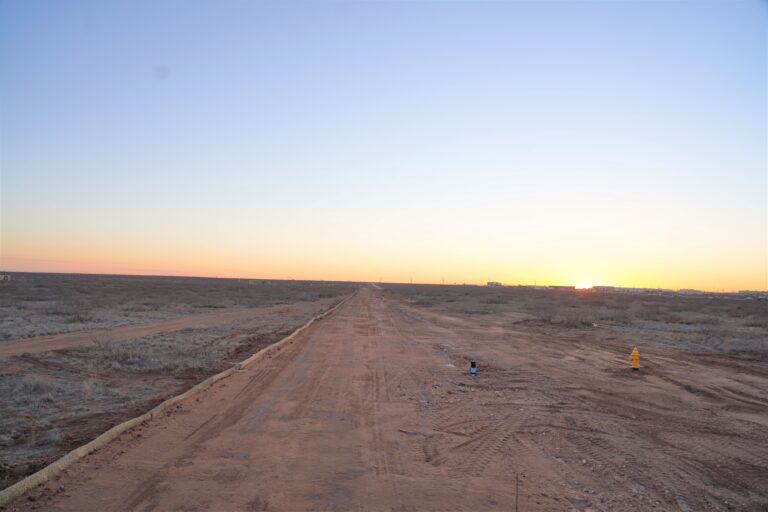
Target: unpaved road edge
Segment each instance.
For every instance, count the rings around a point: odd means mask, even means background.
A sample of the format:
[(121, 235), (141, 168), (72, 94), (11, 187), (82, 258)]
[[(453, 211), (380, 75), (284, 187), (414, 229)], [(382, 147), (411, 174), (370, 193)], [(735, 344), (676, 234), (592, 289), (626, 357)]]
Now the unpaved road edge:
[(331, 308), (313, 317), (285, 338), (256, 352), (244, 360), (223, 371), (208, 378), (182, 393), (164, 401), (146, 413), (123, 422), (113, 427), (88, 443), (73, 450), (35, 473), (30, 475), (0, 492), (0, 507), (4, 507), (30, 490), (48, 481), (82, 458), (102, 448), (125, 432), (140, 424), (150, 420), (158, 414), (178, 403), (208, 388), (216, 382), (257, 361), (273, 351), (288, 343), (314, 323), (338, 310), (354, 293), (343, 299)]

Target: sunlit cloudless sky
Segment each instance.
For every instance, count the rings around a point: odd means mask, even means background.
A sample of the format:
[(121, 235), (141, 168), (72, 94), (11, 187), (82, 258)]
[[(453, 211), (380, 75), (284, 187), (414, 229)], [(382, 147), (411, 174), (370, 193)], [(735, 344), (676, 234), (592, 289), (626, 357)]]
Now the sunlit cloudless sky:
[(768, 7), (760, 1), (473, 2), (65, 2), (5, 1), (0, 4), (0, 128), (1, 266), (6, 270), (171, 274), (277, 278), (449, 282), (503, 281), (508, 284), (598, 284), (727, 290), (768, 288), (768, 226), (766, 166), (766, 44)]

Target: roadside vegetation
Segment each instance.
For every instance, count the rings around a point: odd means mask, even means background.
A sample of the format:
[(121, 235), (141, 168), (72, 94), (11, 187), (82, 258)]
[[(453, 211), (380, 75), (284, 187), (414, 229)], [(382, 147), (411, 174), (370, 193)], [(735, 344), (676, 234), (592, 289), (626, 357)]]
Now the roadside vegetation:
[(162, 333), (121, 341), (112, 340), (107, 330), (94, 332), (88, 346), (23, 355), (0, 360), (0, 478), (0, 490), (39, 469), (74, 447), (81, 445), (112, 426), (147, 410), (161, 401), (182, 391), (282, 338), (317, 314), (331, 307), (357, 287), (349, 284), (287, 282), (244, 282), (166, 278), (71, 276), (30, 274), (15, 277), (10, 287), (3, 286), (0, 296), (0, 326), (13, 329), (0, 332), (0, 338), (12, 338), (20, 332), (76, 330), (134, 322), (158, 317), (198, 313), (213, 308), (282, 306), (254, 313), (252, 317), (221, 324)]
[(348, 293), (351, 288), (348, 283), (222, 279), (150, 276), (99, 276), (60, 274), (14, 273), (11, 281), (0, 284), (0, 341), (56, 333), (113, 326), (164, 319), (227, 308), (246, 307), (261, 307), (336, 297)]

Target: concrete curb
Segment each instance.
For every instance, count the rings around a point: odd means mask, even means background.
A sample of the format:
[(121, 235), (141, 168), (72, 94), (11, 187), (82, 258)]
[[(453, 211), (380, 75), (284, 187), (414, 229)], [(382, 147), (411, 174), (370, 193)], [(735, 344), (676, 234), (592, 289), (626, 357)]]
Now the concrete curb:
[(218, 381), (230, 376), (236, 372), (272, 353), (280, 350), (282, 346), (290, 342), (314, 323), (338, 310), (352, 296), (348, 296), (329, 310), (315, 316), (288, 336), (277, 342), (260, 350), (241, 362), (236, 364), (230, 368), (208, 378), (181, 394), (167, 399), (148, 412), (119, 424), (113, 427), (86, 444), (71, 451), (47, 466), (0, 492), (0, 507), (4, 507), (27, 492), (51, 479), (62, 472), (77, 461), (102, 448), (125, 432), (142, 423), (149, 421), (162, 412), (192, 396), (208, 388)]

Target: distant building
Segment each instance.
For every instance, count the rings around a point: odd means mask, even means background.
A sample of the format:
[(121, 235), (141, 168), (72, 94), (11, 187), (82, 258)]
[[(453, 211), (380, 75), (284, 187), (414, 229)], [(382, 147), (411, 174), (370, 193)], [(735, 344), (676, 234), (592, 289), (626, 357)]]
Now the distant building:
[(6, 273), (0, 273), (0, 282), (7, 282), (11, 281), (11, 275)]
[(504, 286), (501, 284), (503, 283), (497, 282), (490, 281), (492, 282), (487, 282), (487, 286), (490, 287), (500, 287)]
[(560, 290), (574, 290), (576, 289), (575, 286), (565, 286), (557, 285), (553, 285), (548, 287), (551, 289)]
[(754, 298), (760, 300), (768, 300), (768, 291), (750, 290), (740, 290), (736, 295), (741, 298)]
[(673, 295), (677, 293), (675, 290), (658, 288), (632, 288), (626, 287), (604, 286), (594, 286), (592, 289), (593, 292), (602, 293), (621, 294), (644, 295)]
[(699, 291), (701, 290), (689, 289), (681, 289), (677, 291), (679, 292), (678, 293), (682, 295), (701, 295), (705, 292)]

